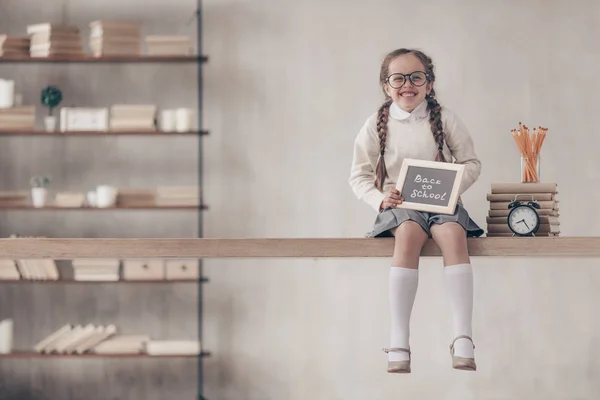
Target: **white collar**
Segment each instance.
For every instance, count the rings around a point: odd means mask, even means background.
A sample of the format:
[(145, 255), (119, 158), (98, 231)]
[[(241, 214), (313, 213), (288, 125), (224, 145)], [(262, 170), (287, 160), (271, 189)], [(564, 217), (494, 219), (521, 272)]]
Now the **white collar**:
[(427, 106), (427, 100), (424, 100), (410, 113), (402, 109), (394, 102), (390, 106), (389, 115), (395, 119), (399, 120), (403, 120), (407, 119), (412, 116), (414, 119), (418, 119), (426, 117), (428, 113)]

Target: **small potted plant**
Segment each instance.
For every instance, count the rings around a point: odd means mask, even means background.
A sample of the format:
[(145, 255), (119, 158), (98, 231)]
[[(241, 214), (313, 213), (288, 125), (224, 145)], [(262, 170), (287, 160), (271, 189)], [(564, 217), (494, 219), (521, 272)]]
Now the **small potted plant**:
[(41, 104), (49, 108), (49, 114), (44, 120), (46, 131), (51, 132), (55, 130), (56, 126), (56, 118), (53, 114), (53, 110), (61, 103), (62, 99), (62, 93), (57, 87), (51, 86), (47, 86), (42, 90), (41, 95)]
[(50, 183), (51, 179), (49, 176), (33, 176), (30, 180), (32, 199), (33, 207), (39, 208), (43, 207), (46, 203), (48, 196), (48, 188), (47, 188)]

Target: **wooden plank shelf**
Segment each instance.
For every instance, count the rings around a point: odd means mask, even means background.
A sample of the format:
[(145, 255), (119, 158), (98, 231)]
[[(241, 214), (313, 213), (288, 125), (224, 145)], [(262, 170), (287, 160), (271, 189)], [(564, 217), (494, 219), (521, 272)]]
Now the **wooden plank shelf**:
[[(168, 280), (164, 279), (156, 280), (128, 280), (122, 279), (115, 281), (82, 281), (71, 279), (45, 280), (17, 279), (19, 280), (0, 279), (0, 284), (73, 284), (78, 285), (93, 284), (97, 285), (102, 284), (106, 285), (109, 284), (175, 284), (188, 283), (197, 284), (199, 280), (181, 279), (174, 279)], [(208, 278), (201, 278), (200, 283), (208, 283)]]
[(61, 358), (82, 359), (123, 358), (144, 358), (148, 359), (153, 358), (188, 358), (209, 357), (211, 356), (210, 352), (203, 352), (200, 354), (171, 354), (159, 355), (137, 354), (96, 354), (92, 353), (78, 354), (46, 354), (29, 351), (20, 351), (7, 354), (0, 354), (0, 359), (52, 359)]
[(208, 61), (208, 57), (195, 55), (173, 56), (157, 56), (143, 55), (121, 56), (109, 56), (95, 57), (91, 55), (85, 55), (81, 56), (61, 56), (39, 57), (33, 57), (23, 56), (25, 57), (4, 56), (0, 57), (0, 63), (196, 63), (200, 62), (204, 63)]
[[(0, 238), (0, 258), (11, 259), (36, 258), (50, 258), (56, 260), (67, 260), (75, 258), (267, 258), (322, 258), (326, 257), (341, 258), (392, 257), (394, 245), (393, 238), (296, 238), (230, 239), (196, 238)], [(600, 237), (539, 237), (533, 238), (515, 237), (467, 238), (470, 255), (475, 257), (480, 256), (503, 257), (511, 256), (534, 257), (600, 257)], [(422, 256), (441, 256), (439, 248), (430, 238), (422, 250)]]
[(147, 205), (149, 204), (139, 205), (116, 206), (110, 207), (89, 207), (85, 206), (81, 207), (72, 207), (48, 206), (37, 208), (29, 204), (15, 203), (11, 204), (7, 203), (4, 204), (0, 203), (0, 210), (11, 210), (34, 211), (100, 211), (123, 210), (198, 210), (199, 208), (202, 210), (207, 210), (208, 206), (204, 205), (200, 206), (192, 205), (184, 205), (180, 206), (176, 205), (171, 206)]
[(197, 131), (175, 132), (151, 131), (64, 131), (66, 132), (56, 131), (52, 132), (33, 130), (0, 130), (0, 136), (29, 136), (33, 137), (44, 136), (48, 137), (75, 136), (91, 137), (104, 136), (106, 137), (115, 136), (189, 136), (194, 137), (200, 135), (208, 135), (209, 131)]

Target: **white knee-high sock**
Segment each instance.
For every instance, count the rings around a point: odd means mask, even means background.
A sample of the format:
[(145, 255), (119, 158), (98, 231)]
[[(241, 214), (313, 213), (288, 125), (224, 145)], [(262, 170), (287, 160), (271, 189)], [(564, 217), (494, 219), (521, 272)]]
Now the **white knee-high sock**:
[[(454, 337), (461, 335), (466, 335), (472, 338), (472, 321), (473, 299), (473, 276), (471, 264), (458, 264), (444, 267), (444, 277), (447, 294), (452, 312)], [(472, 342), (467, 339), (459, 339), (455, 342), (454, 355), (459, 357), (474, 358), (474, 350)]]
[[(390, 268), (389, 281), (389, 300), (391, 319), (390, 348), (399, 347), (409, 349), (409, 332), (410, 318), (418, 286), (418, 270), (393, 266)], [(409, 354), (404, 352), (388, 352), (388, 361), (404, 361), (409, 359)]]

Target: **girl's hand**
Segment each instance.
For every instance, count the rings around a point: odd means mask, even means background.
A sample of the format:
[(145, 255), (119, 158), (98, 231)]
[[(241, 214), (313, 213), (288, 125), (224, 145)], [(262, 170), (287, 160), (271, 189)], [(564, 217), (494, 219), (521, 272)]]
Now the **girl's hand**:
[(395, 188), (391, 188), (384, 198), (381, 205), (381, 210), (385, 209), (389, 207), (394, 207), (403, 203), (403, 199), (400, 194), (400, 191)]

